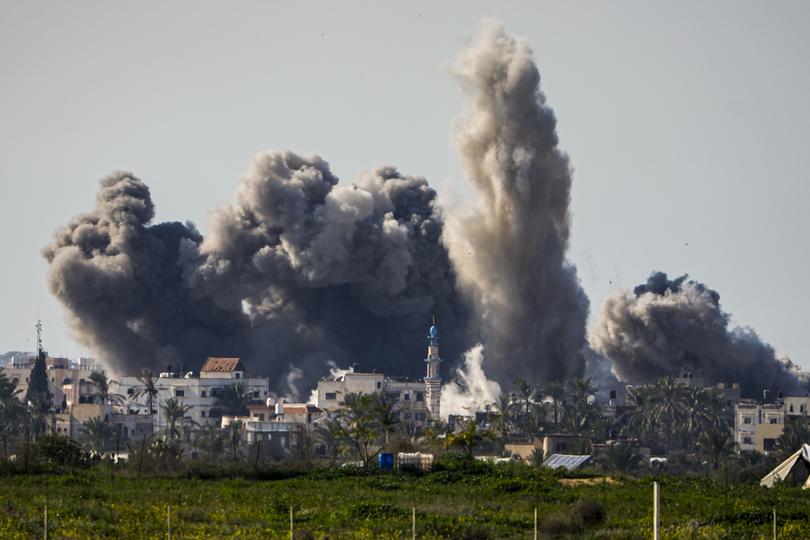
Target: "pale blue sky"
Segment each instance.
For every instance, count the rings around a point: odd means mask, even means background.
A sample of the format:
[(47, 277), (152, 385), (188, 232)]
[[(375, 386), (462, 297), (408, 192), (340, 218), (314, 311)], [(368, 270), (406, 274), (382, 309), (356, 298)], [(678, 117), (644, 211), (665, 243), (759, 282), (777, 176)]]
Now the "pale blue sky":
[(61, 309), (45, 287), (46, 264), (39, 254), (55, 228), (92, 207), (99, 178), (116, 169), (129, 169), (150, 184), (160, 220), (193, 220), (204, 232), (210, 209), (230, 200), (252, 154), (267, 147), (321, 154), (344, 182), (374, 165), (392, 163), (405, 173), (425, 175), (441, 192), (465, 193), (451, 143), (452, 123), (462, 110), (461, 94), (445, 69), (485, 15), (500, 19), (511, 33), (528, 38), (539, 62), (545, 92), (558, 117), (561, 143), (574, 164), (572, 253), (595, 316), (605, 295), (618, 287), (633, 287), (655, 269), (675, 274), (686, 272), (716, 289), (737, 323), (751, 326), (778, 350), (810, 369), (805, 313), (810, 302), (807, 204), (810, 163), (810, 2), (567, 2), (497, 3), (201, 2), (41, 2), (1, 0), (0, 5), (0, 191), (3, 264), (0, 268), (0, 351), (32, 347), (37, 312), (44, 321), (46, 345), (52, 354), (88, 354), (70, 340)]

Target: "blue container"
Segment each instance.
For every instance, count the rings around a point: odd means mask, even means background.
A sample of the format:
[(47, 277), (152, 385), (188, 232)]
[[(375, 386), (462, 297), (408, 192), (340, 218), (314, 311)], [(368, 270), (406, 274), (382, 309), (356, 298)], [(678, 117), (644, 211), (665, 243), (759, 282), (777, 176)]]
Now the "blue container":
[(378, 465), (381, 470), (392, 470), (394, 463), (394, 458), (393, 454), (389, 453), (380, 453), (378, 456)]

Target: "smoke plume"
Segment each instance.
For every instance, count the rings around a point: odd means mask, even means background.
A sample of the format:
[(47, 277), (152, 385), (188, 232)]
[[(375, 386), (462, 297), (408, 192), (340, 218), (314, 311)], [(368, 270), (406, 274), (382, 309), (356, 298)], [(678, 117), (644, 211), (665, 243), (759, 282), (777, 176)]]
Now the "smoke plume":
[(559, 150), (555, 116), (540, 89), (540, 77), (527, 42), (510, 38), (498, 23), (486, 22), (476, 42), (460, 56), (454, 71), (472, 99), (471, 107), (458, 132), (456, 145), (464, 171), (475, 191), (476, 201), (461, 215), (450, 215), (444, 237), (461, 288), (474, 307), (481, 341), (486, 344), (485, 372), (497, 381), (510, 383), (518, 378), (535, 381), (557, 380), (582, 375), (588, 301), (578, 282), (575, 269), (565, 256), (569, 241), (571, 172), (567, 156)]
[(441, 241), (442, 222), (434, 208), (435, 193), (423, 178), (403, 176), (393, 167), (381, 167), (359, 177), (353, 186), (340, 185), (326, 162), (316, 156), (306, 158), (287, 151), (269, 151), (256, 157), (243, 179), (234, 203), (215, 212), (206, 240), (192, 226), (175, 223), (150, 224), (155, 212), (147, 186), (129, 173), (117, 173), (103, 180), (94, 212), (75, 218), (43, 252), (50, 264), (49, 287), (66, 307), (76, 339), (100, 352), (120, 373), (132, 373), (144, 365), (160, 369), (167, 361), (197, 368), (208, 355), (243, 355), (251, 372), (277, 376), (281, 389), (295, 396), (333, 361), (343, 365), (354, 362), (393, 373), (416, 374), (423, 370), (424, 331), (433, 313), (448, 322), (442, 343), (457, 355), (464, 349), (456, 337), (466, 324), (465, 311), (457, 299), (452, 271)]
[(687, 279), (686, 274), (670, 281), (665, 273), (655, 271), (645, 283), (636, 287), (632, 292), (620, 291), (605, 300), (599, 322), (590, 334), (590, 341), (595, 350), (609, 358), (618, 377), (628, 383), (647, 383), (664, 376), (680, 376), (688, 372), (704, 377), (707, 383), (739, 382), (744, 396), (760, 396), (763, 389), (795, 391), (798, 383), (791, 363), (777, 359), (771, 346), (762, 342), (754, 331), (748, 328), (730, 327), (730, 315), (722, 310), (718, 293), (701, 283)]
[(488, 379), (483, 369), (484, 357), (484, 347), (478, 344), (464, 354), (463, 364), (456, 369), (452, 379), (448, 384), (443, 385), (442, 390), (440, 408), (442, 416), (446, 418), (450, 415), (467, 415), (483, 409), (485, 405), (495, 402), (501, 393), (501, 386), (496, 382)]

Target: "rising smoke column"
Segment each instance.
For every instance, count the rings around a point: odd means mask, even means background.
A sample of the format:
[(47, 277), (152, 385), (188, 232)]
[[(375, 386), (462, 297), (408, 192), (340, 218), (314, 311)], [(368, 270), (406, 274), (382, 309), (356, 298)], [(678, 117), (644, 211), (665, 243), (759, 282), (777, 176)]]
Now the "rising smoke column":
[(599, 322), (589, 335), (590, 341), (595, 350), (609, 358), (618, 377), (628, 383), (647, 383), (664, 376), (680, 376), (687, 372), (704, 376), (707, 383), (726, 382), (740, 382), (742, 394), (751, 397), (761, 396), (762, 389), (796, 391), (798, 384), (790, 363), (777, 359), (771, 346), (761, 341), (754, 331), (748, 328), (730, 328), (730, 315), (722, 310), (717, 292), (696, 281), (688, 280), (686, 274), (670, 281), (665, 273), (655, 271), (646, 283), (638, 286), (632, 291), (619, 291), (604, 301)]
[(152, 225), (154, 207), (147, 185), (130, 173), (117, 172), (101, 180), (94, 210), (73, 219), (68, 225), (57, 231), (51, 244), (42, 251), (49, 264), (48, 285), (51, 291), (65, 306), (69, 324), (76, 340), (100, 354), (117, 373), (134, 374), (142, 367), (161, 369), (170, 363), (179, 370), (183, 363), (190, 368), (208, 355), (244, 353), (249, 327), (248, 322), (239, 309), (222, 309), (206, 298), (195, 298), (183, 284), (180, 249), (182, 245), (196, 245), (203, 239), (192, 226), (175, 222)]
[(565, 256), (569, 241), (571, 172), (567, 157), (558, 148), (555, 117), (539, 87), (540, 76), (527, 43), (509, 37), (500, 25), (488, 21), (474, 44), (459, 57), (454, 71), (472, 98), (471, 107), (459, 130), (456, 144), (464, 172), (475, 190), (475, 204), (461, 215), (450, 215), (444, 237), (461, 286), (480, 318), (479, 338), (485, 343), (485, 373), (500, 383), (510, 384), (517, 378), (538, 381), (558, 380), (583, 374), (584, 363), (581, 352), (584, 346), (588, 301), (579, 284), (575, 269)]

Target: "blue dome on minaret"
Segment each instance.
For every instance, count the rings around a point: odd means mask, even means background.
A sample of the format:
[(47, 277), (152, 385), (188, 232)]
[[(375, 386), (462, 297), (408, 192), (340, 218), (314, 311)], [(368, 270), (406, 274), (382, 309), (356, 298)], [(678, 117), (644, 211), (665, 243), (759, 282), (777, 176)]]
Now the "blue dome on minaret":
[(435, 324), (430, 327), (429, 332), (429, 337), (434, 338), (438, 338), (438, 328)]

